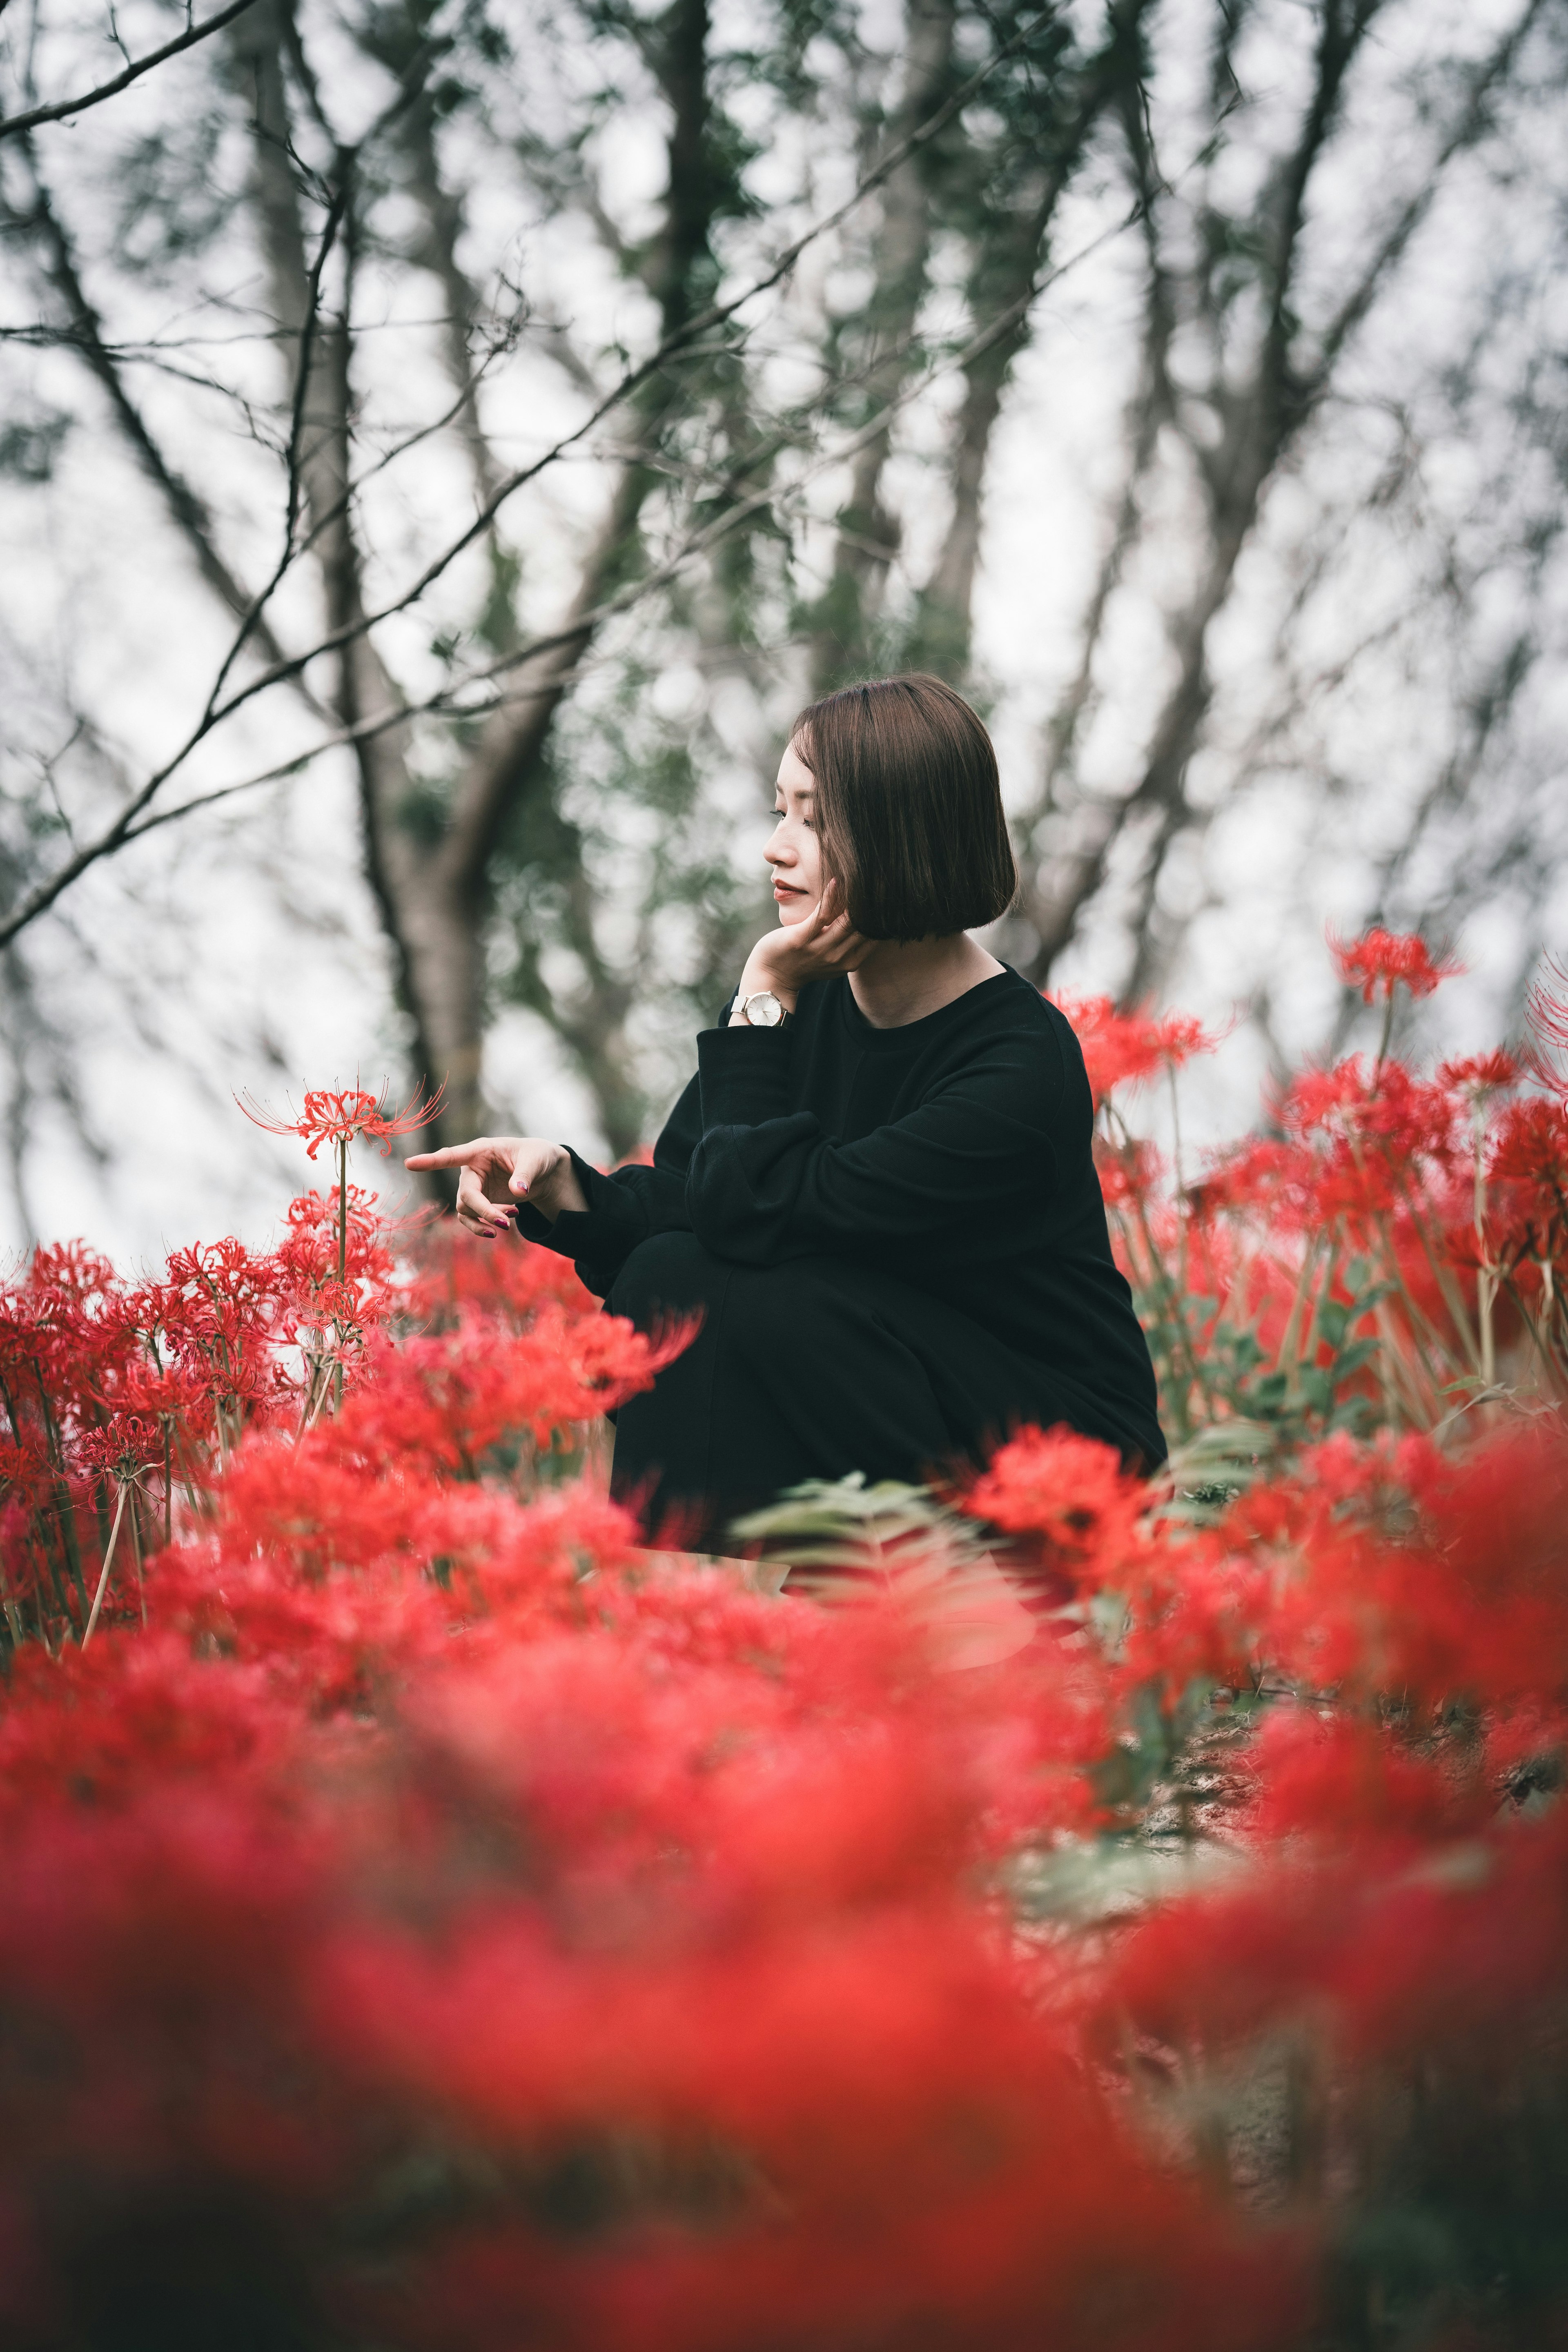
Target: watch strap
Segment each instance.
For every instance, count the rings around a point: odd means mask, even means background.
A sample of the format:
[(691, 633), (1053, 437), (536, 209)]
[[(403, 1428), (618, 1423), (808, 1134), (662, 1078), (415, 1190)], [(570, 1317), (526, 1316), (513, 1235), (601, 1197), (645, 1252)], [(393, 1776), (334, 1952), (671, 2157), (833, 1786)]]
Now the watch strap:
[[(726, 1025), (731, 1024), (738, 1010), (745, 1025), (764, 1029), (781, 1029), (789, 1025), (794, 1016), (771, 990), (758, 990), (744, 997), (738, 988), (726, 1014)], [(779, 1005), (779, 1019), (775, 1022), (752, 1022), (747, 1011), (749, 1004), (763, 994)]]

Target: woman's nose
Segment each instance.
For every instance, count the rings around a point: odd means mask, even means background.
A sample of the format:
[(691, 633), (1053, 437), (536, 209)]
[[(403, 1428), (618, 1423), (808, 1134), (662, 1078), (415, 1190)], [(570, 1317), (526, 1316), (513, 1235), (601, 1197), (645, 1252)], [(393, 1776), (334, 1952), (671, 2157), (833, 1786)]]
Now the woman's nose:
[(796, 854), (791, 845), (776, 831), (764, 845), (764, 859), (771, 864), (787, 866), (796, 862)]

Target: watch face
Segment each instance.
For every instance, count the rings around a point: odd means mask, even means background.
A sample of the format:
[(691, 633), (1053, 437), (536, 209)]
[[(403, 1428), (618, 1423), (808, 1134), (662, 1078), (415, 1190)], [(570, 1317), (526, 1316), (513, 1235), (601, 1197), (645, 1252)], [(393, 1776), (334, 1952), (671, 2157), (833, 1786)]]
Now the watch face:
[(772, 1026), (779, 1025), (782, 1021), (784, 1009), (779, 1000), (770, 992), (759, 992), (748, 999), (744, 1008), (746, 1018), (752, 1025)]

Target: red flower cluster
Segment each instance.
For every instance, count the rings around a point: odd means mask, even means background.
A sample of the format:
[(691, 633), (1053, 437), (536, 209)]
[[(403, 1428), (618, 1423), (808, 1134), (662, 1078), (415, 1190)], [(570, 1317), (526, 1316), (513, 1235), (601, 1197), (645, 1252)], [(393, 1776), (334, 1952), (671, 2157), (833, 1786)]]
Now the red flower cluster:
[(0, 2276), (0, 2329), (10, 2341), (66, 2339), (89, 2323), (92, 2295), (142, 2296), (159, 2340), (221, 2340), (229, 2307), (344, 2340), (398, 2345), (723, 2347), (765, 2336), (783, 2345), (946, 2343), (1264, 2347), (1301, 2296), (1297, 2242), (1251, 2231), (1143, 2142), (1082, 2058), (1078, 2000), (1044, 2005), (1039, 1963), (1000, 1934), (983, 1885), (1019, 1839), (1090, 1833), (1099, 1811), (1086, 1771), (1109, 1738), (1094, 1662), (1053, 1643), (979, 1675), (934, 1674), (916, 1620), (871, 1605), (824, 1612), (630, 1551), (626, 1520), (579, 1485), (521, 1505), (495, 1479), (456, 1487), (440, 1474), (470, 1440), (383, 1427), (375, 1378), (300, 1443), (253, 1434), (217, 1495), (212, 1525), (148, 1564), (151, 1623), (57, 1662), (23, 1644), (0, 1728), (8, 1896), (0, 1926), (0, 2202), (14, 2258)]
[[(1173, 1202), (1136, 1153), (1114, 1215), (1169, 1287), (1146, 1290), (1167, 1389), (1216, 1404), (1202, 1440), (1154, 1490), (1075, 1433), (1021, 1431), (956, 1501), (1032, 1608), (1033, 1639), (957, 1672), (910, 1507), (898, 1575), (847, 1578), (838, 1607), (763, 1593), (732, 1569), (639, 1552), (596, 1474), (595, 1416), (653, 1379), (667, 1349), (605, 1316), (549, 1253), (382, 1227), (367, 1195), (305, 1196), (270, 1254), (229, 1242), (175, 1254), (162, 1281), (132, 1286), (80, 1246), (46, 1252), (0, 1297), (5, 1667), (1, 1695), (0, 2342), (377, 2345), (391, 2352), (1344, 2352), (1382, 2340), (1510, 2352), (1557, 2340), (1567, 2309), (1568, 1810), (1568, 1454), (1557, 1390), (1568, 1157), (1562, 1109), (1488, 1062), (1418, 1078), (1352, 1062), (1289, 1090), (1286, 1128)], [(1490, 1284), (1497, 1381), (1487, 1402), (1436, 1383), (1463, 1313), (1478, 1343)], [(989, 1575), (931, 1507), (930, 1554)], [(1268, 1384), (1280, 1363), (1316, 1405), (1304, 1419)]]
[(1219, 1041), (1191, 1016), (1173, 1012), (1158, 1019), (1140, 1012), (1121, 1013), (1109, 997), (1087, 998), (1060, 992), (1052, 999), (1069, 1020), (1082, 1049), (1095, 1106), (1098, 1110), (1118, 1087), (1126, 1087), (1176, 1070), (1194, 1056), (1213, 1051)]
[[(1395, 2155), (1451, 2201), (1512, 2146), (1470, 2085), (1487, 2073), (1502, 2110), (1561, 2080), (1552, 2038), (1568, 1950), (1568, 1847), (1558, 1811), (1529, 1818), (1568, 1740), (1568, 1447), (1537, 1427), (1454, 1461), (1424, 1441), (1367, 1450), (1338, 1440), (1199, 1533), (1163, 1526), (1106, 1447), (1026, 1432), (999, 1454), (966, 1507), (1037, 1545), (1070, 1599), (1003, 1665), (936, 1672), (917, 1614), (874, 1597), (828, 1611), (629, 1549), (627, 1522), (581, 1483), (520, 1503), (499, 1476), (456, 1486), (444, 1472), (460, 1448), (371, 1426), (371, 1381), (300, 1443), (252, 1433), (215, 1497), (211, 1524), (148, 1563), (149, 1620), (58, 1661), (22, 1643), (0, 1721), (8, 1899), (0, 1915), (0, 2200), (10, 2257), (0, 2277), (0, 2332), (16, 2343), (81, 2339), (100, 2299), (144, 2311), (151, 2340), (221, 2341), (237, 2309), (268, 2339), (711, 2352), (759, 2339), (784, 2347), (1274, 2347), (1325, 2343), (1341, 2235), (1395, 2231), (1384, 2292), (1404, 2291)], [(1496, 2310), (1498, 2258), (1483, 2246), (1475, 2280), (1438, 2241), (1439, 2286), (1462, 2312)], [(1532, 2138), (1519, 2228), (1551, 2204), (1556, 2179)], [(1501, 2287), (1542, 2317), (1540, 2276), (1524, 2262)], [(1415, 2139), (1399, 2139), (1414, 2083), (1426, 2085)], [(1004, 1932), (1003, 1895), (1033, 1927)]]
[[(1468, 1398), (1532, 1381), (1552, 1396), (1568, 1378), (1564, 1276), (1568, 1272), (1568, 1080), (1552, 1080), (1558, 1028), (1568, 1036), (1568, 1016), (1553, 996), (1536, 991), (1526, 1046), (1447, 1061), (1427, 1079), (1384, 1053), (1299, 1072), (1270, 1105), (1277, 1133), (1213, 1155), (1199, 1177), (1170, 1193), (1161, 1156), (1126, 1127), (1114, 1089), (1160, 1066), (1159, 1042), (1175, 1024), (1122, 1020), (1104, 1003), (1076, 1006), (1100, 1115), (1096, 1148), (1112, 1232), (1156, 1354), (1166, 1428), (1179, 1439), (1226, 1415), (1264, 1423), (1292, 1442), (1345, 1426), (1364, 1433), (1379, 1422), (1431, 1430)], [(1385, 1029), (1396, 985), (1425, 994), (1454, 967), (1419, 941), (1375, 931), (1335, 953), (1342, 973), (1385, 992)], [(1527, 1090), (1532, 1079), (1551, 1083), (1556, 1098)]]
[(1458, 974), (1463, 968), (1449, 955), (1440, 952), (1436, 958), (1419, 935), (1395, 935), (1376, 927), (1353, 941), (1342, 942), (1331, 934), (1328, 944), (1341, 982), (1359, 989), (1364, 1003), (1371, 1003), (1376, 996), (1392, 997), (1394, 989), (1403, 985), (1417, 999), (1432, 992), (1445, 978)]
[(143, 1561), (173, 1535), (177, 1512), (196, 1522), (243, 1438), (277, 1437), (293, 1446), (329, 1422), (331, 1445), (368, 1474), (414, 1466), (426, 1481), (473, 1480), (501, 1460), (525, 1480), (541, 1448), (570, 1463), (587, 1426), (643, 1386), (689, 1337), (675, 1327), (656, 1344), (600, 1310), (569, 1268), (542, 1251), (484, 1254), (405, 1230), (416, 1260), (399, 1273), (374, 1195), (349, 1185), (346, 1194), (305, 1194), (291, 1203), (279, 1247), (258, 1254), (234, 1238), (173, 1253), (163, 1280), (126, 1285), (104, 1260), (78, 1244), (39, 1251), (20, 1278), (0, 1292), (0, 1519), (5, 1607), (13, 1642), (36, 1637), (53, 1654), (86, 1630), (100, 1584), (109, 1616), (141, 1615)]

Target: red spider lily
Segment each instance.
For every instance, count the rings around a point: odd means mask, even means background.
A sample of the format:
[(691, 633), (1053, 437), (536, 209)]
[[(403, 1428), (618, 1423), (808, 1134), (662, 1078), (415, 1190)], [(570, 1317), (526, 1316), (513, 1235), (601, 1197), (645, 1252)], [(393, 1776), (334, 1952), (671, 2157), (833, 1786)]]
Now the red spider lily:
[(1531, 990), (1527, 1004), (1528, 1044), (1524, 1060), (1527, 1069), (1568, 1105), (1568, 970), (1549, 960), (1547, 969), (1556, 991), (1539, 982)]
[(424, 1322), (447, 1322), (462, 1306), (475, 1306), (514, 1328), (524, 1328), (539, 1308), (552, 1300), (584, 1317), (597, 1312), (597, 1302), (580, 1282), (571, 1261), (541, 1248), (487, 1249), (448, 1222), (419, 1232), (411, 1251), (409, 1311)]
[[(129, 1542), (140, 1555), (171, 1540), (177, 1488), (195, 1510), (242, 1443), (278, 1429), (308, 1430), (331, 1393), (342, 1401), (373, 1376), (384, 1382), (376, 1408), (382, 1469), (401, 1479), (421, 1460), (420, 1476), (467, 1475), (497, 1446), (551, 1443), (644, 1384), (666, 1357), (623, 1325), (607, 1320), (561, 1261), (528, 1247), (510, 1252), (503, 1273), (470, 1245), (425, 1245), (445, 1268), (445, 1301), (430, 1287), (400, 1286), (390, 1243), (418, 1236), (379, 1217), (373, 1196), (350, 1187), (345, 1199), (308, 1194), (289, 1206), (287, 1233), (276, 1252), (258, 1255), (235, 1239), (174, 1253), (164, 1280), (121, 1286), (106, 1262), (77, 1248), (39, 1253), (23, 1279), (0, 1292), (0, 1428), (4, 1436), (5, 1554), (13, 1598), (53, 1619), (52, 1646), (82, 1626), (110, 1532), (98, 1514), (104, 1476), (133, 1477)], [(412, 1354), (377, 1355), (367, 1344), (395, 1312), (449, 1317), (451, 1296), (473, 1302), (457, 1360), (438, 1369), (451, 1409), (443, 1423)], [(344, 1276), (334, 1269), (333, 1225), (342, 1234)], [(354, 1458), (367, 1459), (363, 1425)]]
[[(1568, 1003), (1563, 997), (1551, 992), (1544, 983), (1537, 983), (1531, 992), (1528, 1014), (1536, 1032), (1550, 1043), (1568, 1048)], [(1568, 970), (1550, 958), (1546, 968), (1560, 989), (1568, 992)]]
[(1532, 1187), (1560, 1206), (1568, 1206), (1568, 1109), (1535, 1097), (1510, 1106), (1497, 1133), (1489, 1162), (1492, 1176)]
[(1149, 1023), (1149, 1043), (1161, 1066), (1172, 1071), (1183, 1067), (1192, 1058), (1215, 1051), (1223, 1039), (1205, 1029), (1195, 1017), (1173, 1011)]
[(1536, 1096), (1508, 1105), (1491, 1138), (1484, 1165), (1489, 1194), (1489, 1262), (1504, 1274), (1520, 1299), (1531, 1301), (1538, 1344), (1550, 1352), (1555, 1342), (1554, 1311), (1563, 1291), (1563, 1260), (1568, 1256), (1568, 1108)]
[(1027, 1548), (1046, 1579), (1076, 1591), (1093, 1585), (1119, 1589), (1144, 1548), (1141, 1522), (1149, 1498), (1141, 1482), (1123, 1472), (1116, 1449), (1062, 1428), (1052, 1432), (1026, 1431), (998, 1450), (986, 1471), (969, 1486), (963, 1496), (963, 1509), (1015, 1536), (1028, 1535), (1037, 1540)]
[(1086, 998), (1059, 992), (1052, 1000), (1069, 1020), (1081, 1048), (1097, 1109), (1117, 1087), (1141, 1083), (1163, 1071), (1173, 1071), (1196, 1055), (1215, 1050), (1219, 1041), (1191, 1016), (1173, 1013), (1159, 1020), (1142, 1013), (1121, 1013), (1109, 997)]
[[(38, 2277), (80, 2252), (35, 2196), (90, 2173), (107, 2276), (118, 2277), (121, 2210), (236, 2198), (265, 2245), (297, 2221), (342, 2298), (334, 2217), (432, 2145), (479, 2168), (484, 2191), (389, 2221), (396, 2292), (359, 2265), (362, 2327), (395, 2348), (458, 2339), (484, 2351), (563, 2327), (586, 2352), (749, 2341), (788, 2314), (798, 2343), (1055, 2342), (1100, 2352), (1111, 2291), (1121, 2352), (1301, 2342), (1318, 2231), (1238, 2236), (1185, 2156), (1184, 2108), (1215, 2051), (1243, 2067), (1249, 2036), (1329, 2036), (1355, 2063), (1331, 2104), (1342, 2131), (1380, 2067), (1451, 2086), (1466, 2060), (1535, 2066), (1568, 1946), (1561, 1836), (1500, 1829), (1488, 1779), (1403, 1739), (1395, 1709), (1275, 1706), (1248, 1746), (1226, 1844), (1248, 1857), (1211, 1884), (1170, 1864), (1118, 1936), (1058, 1917), (1043, 1941), (997, 1935), (988, 1877), (1013, 1841), (1088, 1824), (1063, 1785), (1174, 1728), (1193, 1675), (1325, 1666), (1436, 1711), (1450, 1689), (1530, 1714), (1485, 1757), (1528, 1766), (1562, 1717), (1563, 1460), (1543, 1437), (1457, 1465), (1430, 1447), (1364, 1453), (1340, 1444), (1203, 1543), (1155, 1538), (1109, 1450), (1030, 1433), (994, 1471), (996, 1495), (1071, 1555), (1076, 1590), (1111, 1585), (1132, 1617), (1117, 1655), (1098, 1650), (1081, 1616), (1005, 1669), (931, 1679), (894, 1613), (770, 1602), (722, 1580), (637, 1561), (619, 1514), (572, 1493), (519, 1507), (354, 1468), (353, 1417), (300, 1447), (260, 1446), (236, 1465), (212, 1533), (165, 1556), (151, 1580), (154, 1625), (60, 1664), (23, 1657), (0, 1727), (0, 1794), (9, 1855), (0, 1985), (20, 2048), (53, 2053), (46, 2106), (20, 2064), (0, 2063), (0, 2178)], [(605, 2203), (585, 2252), (551, 2217), (555, 2150)], [(1365, 2118), (1370, 2147), (1386, 2149), (1399, 2096)], [(1166, 2053), (1180, 2057), (1182, 2095), (1162, 2104)]]
[(1102, 1194), (1108, 1209), (1130, 1206), (1150, 1200), (1163, 1178), (1164, 1164), (1161, 1154), (1144, 1139), (1133, 1139), (1123, 1144), (1114, 1144), (1098, 1138), (1094, 1152)]
[(1298, 1073), (1277, 1102), (1276, 1116), (1289, 1133), (1306, 1137), (1317, 1129), (1343, 1129), (1358, 1126), (1374, 1087), (1360, 1056), (1353, 1056), (1327, 1069), (1310, 1068)]
[[(377, 1098), (357, 1088), (343, 1092), (307, 1090), (303, 1116), (286, 1121), (246, 1098), (236, 1097), (247, 1117), (268, 1132), (297, 1135), (307, 1143), (308, 1156), (313, 1160), (322, 1142), (331, 1142), (336, 1154), (338, 1180), (337, 1275), (340, 1284), (348, 1279), (350, 1195), (347, 1175), (347, 1155), (352, 1143), (366, 1136), (383, 1142), (384, 1156), (390, 1152), (392, 1138), (417, 1131), (436, 1119), (444, 1096), (444, 1086), (426, 1098), (419, 1089), (400, 1112), (383, 1113)], [(341, 1402), (341, 1372), (337, 1392)]]
[(1348, 1215), (1362, 1220), (1388, 1213), (1408, 1199), (1411, 1190), (1433, 1177), (1447, 1182), (1459, 1167), (1461, 1147), (1452, 1091), (1417, 1080), (1399, 1063), (1384, 1062), (1370, 1072), (1358, 1055), (1327, 1070), (1307, 1070), (1298, 1075), (1277, 1104), (1276, 1115), (1289, 1134), (1314, 1144), (1314, 1157), (1300, 1163), (1319, 1216), (1330, 1220)]
[(626, 1318), (599, 1314), (576, 1318), (552, 1302), (541, 1307), (527, 1330), (500, 1349), (491, 1344), (491, 1328), (472, 1308), (462, 1312), (447, 1332), (408, 1339), (395, 1351), (381, 1350), (374, 1379), (358, 1398), (347, 1430), (385, 1454), (419, 1459), (446, 1473), (472, 1479), (491, 1450), (527, 1431), (536, 1444), (548, 1444), (554, 1432), (615, 1408), (652, 1383), (658, 1370), (689, 1345), (695, 1328), (689, 1319), (676, 1323), (657, 1341), (636, 1330)]
[(83, 1431), (75, 1448), (75, 1467), (86, 1473), (102, 1472), (130, 1477), (160, 1463), (163, 1453), (163, 1436), (157, 1421), (146, 1415), (121, 1412), (112, 1413), (103, 1425)]
[[(1446, 1066), (1435, 1086), (1395, 1063), (1307, 1074), (1282, 1099), (1288, 1131), (1224, 1156), (1184, 1201), (1115, 1114), (1106, 1186), (1172, 1394), (1213, 1390), (1224, 1468), (1197, 1449), (1152, 1488), (1073, 1433), (1021, 1431), (959, 1498), (1045, 1601), (1033, 1642), (1000, 1664), (938, 1673), (925, 1629), (877, 1586), (835, 1612), (637, 1547), (633, 1523), (573, 1467), (584, 1424), (664, 1360), (548, 1253), (390, 1230), (353, 1187), (296, 1202), (276, 1250), (209, 1244), (134, 1286), (82, 1250), (43, 1252), (0, 1293), (0, 1805), (7, 1866), (0, 1924), (0, 2336), (26, 2344), (93, 2330), (82, 2283), (172, 2342), (216, 2340), (204, 2245), (264, 2334), (489, 2352), (524, 2342), (596, 2352), (1059, 2346), (1067, 2352), (1289, 2352), (1332, 2337), (1355, 2245), (1354, 2315), (1405, 2309), (1412, 2199), (1440, 2216), (1420, 2310), (1497, 2352), (1551, 2335), (1562, 2209), (1568, 1846), (1558, 1788), (1568, 1755), (1568, 1457), (1552, 1399), (1568, 1234), (1568, 1111), (1510, 1087), (1491, 1056)], [(1495, 1383), (1463, 1354), (1489, 1284), (1502, 1286)], [(1152, 1022), (1115, 1052), (1180, 1055), (1185, 1034)], [(1381, 1428), (1307, 1442), (1350, 1398)], [(312, 1414), (337, 1350), (342, 1413)]]
[(1519, 1062), (1506, 1051), (1500, 1049), (1486, 1054), (1439, 1064), (1436, 1075), (1439, 1085), (1458, 1090), (1478, 1105), (1489, 1096), (1515, 1086), (1521, 1074)]
[(399, 1111), (386, 1113), (381, 1108), (381, 1097), (356, 1088), (344, 1091), (306, 1090), (302, 1115), (284, 1120), (247, 1096), (235, 1097), (245, 1115), (264, 1130), (279, 1135), (295, 1135), (306, 1143), (308, 1156), (313, 1160), (323, 1142), (341, 1150), (364, 1138), (383, 1141), (385, 1153), (390, 1151), (393, 1138), (419, 1131), (432, 1124), (438, 1115), (445, 1094), (444, 1086), (427, 1097), (419, 1089)]
[(1464, 968), (1449, 954), (1440, 951), (1436, 957), (1418, 935), (1395, 935), (1376, 927), (1351, 942), (1342, 941), (1331, 931), (1327, 940), (1337, 973), (1343, 983), (1359, 988), (1364, 1003), (1371, 1003), (1379, 992), (1391, 999), (1396, 987), (1405, 986), (1415, 998), (1430, 994), (1444, 979), (1460, 973)]
[(1213, 1154), (1204, 1174), (1188, 1185), (1188, 1197), (1195, 1216), (1205, 1221), (1225, 1212), (1255, 1213), (1266, 1217), (1271, 1225), (1294, 1233), (1308, 1213), (1313, 1170), (1312, 1162), (1297, 1143), (1268, 1139), (1256, 1139), (1237, 1147)]

